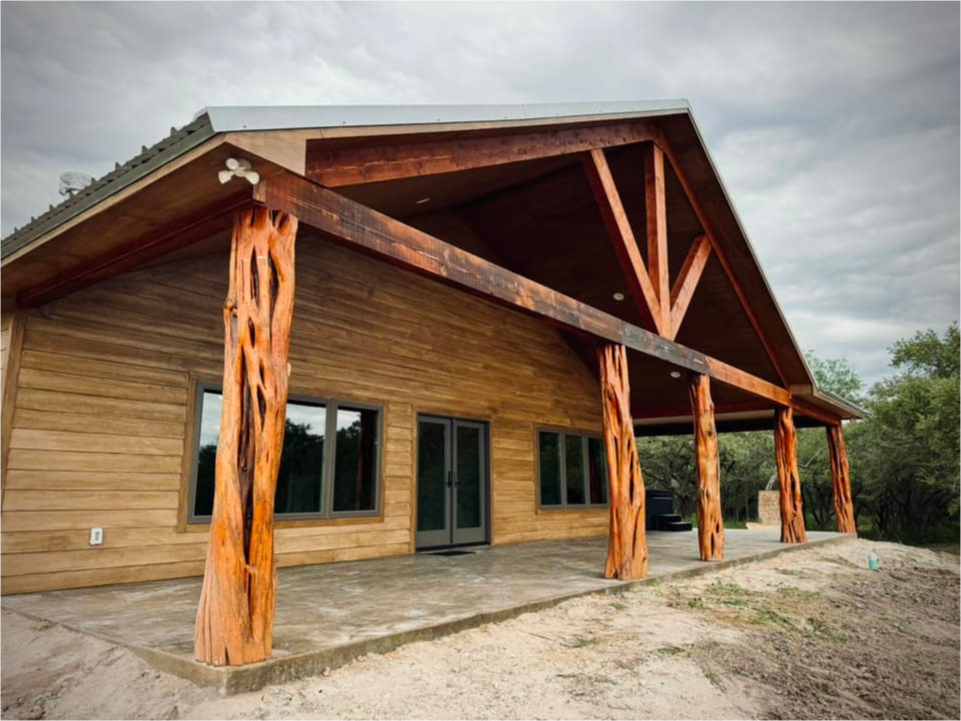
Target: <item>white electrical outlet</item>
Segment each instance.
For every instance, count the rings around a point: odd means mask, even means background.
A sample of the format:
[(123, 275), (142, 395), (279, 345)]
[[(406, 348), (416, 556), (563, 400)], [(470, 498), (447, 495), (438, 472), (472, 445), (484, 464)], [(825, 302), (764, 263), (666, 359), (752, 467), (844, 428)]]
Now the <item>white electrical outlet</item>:
[(92, 528), (90, 532), (90, 545), (95, 546), (102, 545), (103, 541), (103, 528)]

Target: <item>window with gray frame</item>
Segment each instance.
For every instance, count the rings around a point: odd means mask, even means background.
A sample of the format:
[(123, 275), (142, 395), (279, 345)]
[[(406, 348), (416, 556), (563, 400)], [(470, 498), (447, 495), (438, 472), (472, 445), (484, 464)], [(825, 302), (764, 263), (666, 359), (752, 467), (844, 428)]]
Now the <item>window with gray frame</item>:
[[(381, 424), (382, 409), (373, 406), (291, 396), (287, 405), (284, 441), (275, 497), (275, 516), (279, 519), (303, 519), (377, 515), (378, 510)], [(219, 386), (199, 383), (194, 438), (195, 451), (192, 468), (188, 515), (191, 522), (209, 522), (213, 506), (216, 456), (223, 394)]]
[(608, 501), (608, 479), (606, 453), (603, 440), (597, 436), (563, 431), (539, 430), (537, 434), (539, 506), (543, 508), (567, 508), (605, 506)]

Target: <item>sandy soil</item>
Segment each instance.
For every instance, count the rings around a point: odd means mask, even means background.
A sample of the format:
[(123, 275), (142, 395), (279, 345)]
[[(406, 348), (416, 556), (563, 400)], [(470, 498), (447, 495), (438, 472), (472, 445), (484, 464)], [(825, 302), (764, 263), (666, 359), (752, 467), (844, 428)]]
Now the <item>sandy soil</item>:
[[(431, 642), (415, 643), (382, 656), (367, 656), (327, 675), (228, 698), (154, 671), (128, 652), (91, 638), (4, 611), (2, 619), (2, 718), (439, 718), (959, 718), (959, 562), (956, 557), (896, 545), (857, 541), (809, 550), (692, 579), (654, 585), (618, 596), (594, 596)], [(879, 573), (864, 568), (871, 548), (882, 558)]]

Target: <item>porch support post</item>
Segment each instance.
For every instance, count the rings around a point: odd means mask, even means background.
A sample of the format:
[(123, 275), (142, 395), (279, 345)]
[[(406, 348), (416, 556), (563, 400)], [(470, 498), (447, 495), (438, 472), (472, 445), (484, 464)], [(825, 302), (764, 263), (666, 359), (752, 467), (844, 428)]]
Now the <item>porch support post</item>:
[(780, 492), (781, 528), (781, 543), (807, 543), (803, 509), (803, 504), (797, 458), (797, 439), (793, 416), (793, 409), (789, 407), (780, 407), (775, 410), (775, 445), (776, 461)]
[(698, 536), (701, 561), (723, 560), (724, 530), (720, 498), (720, 466), (714, 406), (711, 396), (710, 379), (708, 375), (698, 374), (693, 376), (690, 388), (698, 481)]
[(840, 423), (826, 426), (826, 430), (833, 486), (834, 503), (837, 532), (856, 534), (857, 530), (854, 517), (852, 496), (850, 482), (849, 467), (842, 427)]
[(638, 458), (630, 407), (630, 394), (626, 347), (620, 344), (609, 343), (598, 346), (603, 414), (604, 438), (608, 470), (610, 510), (609, 550), (605, 567), (605, 577), (626, 580), (645, 578), (648, 573), (648, 552), (646, 538), (645, 489)]
[(294, 256), (297, 218), (262, 207), (252, 207), (236, 212), (231, 248), (229, 289), (224, 308), (225, 344), (222, 413), (216, 461), (214, 505), (210, 527), (205, 573), (196, 622), (194, 655), (197, 660), (217, 666), (246, 664), (262, 661), (271, 654), (277, 577), (274, 555), (274, 498), (284, 436), (289, 373), (288, 354), (294, 299)]

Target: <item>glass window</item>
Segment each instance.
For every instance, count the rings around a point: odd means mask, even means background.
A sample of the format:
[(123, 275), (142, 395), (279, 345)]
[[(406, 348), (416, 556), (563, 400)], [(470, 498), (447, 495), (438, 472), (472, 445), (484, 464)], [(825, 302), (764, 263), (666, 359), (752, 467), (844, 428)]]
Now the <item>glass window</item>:
[(603, 441), (600, 437), (557, 431), (539, 430), (538, 435), (538, 460), (540, 500), (540, 507), (568, 507), (606, 505), (608, 501), (608, 486), (606, 453)]
[(567, 500), (567, 505), (582, 505), (586, 503), (585, 484), (584, 439), (581, 435), (565, 434), (565, 461)]
[(327, 410), (322, 405), (309, 405), (288, 401), (286, 415), (284, 442), (275, 496), (275, 515), (314, 513), (319, 513), (321, 509)]
[[(299, 516), (329, 517), (333, 513), (374, 513), (377, 508), (380, 410), (309, 401), (288, 400), (284, 439), (275, 497), (275, 513), (278, 517)], [(202, 388), (199, 396), (198, 439), (191, 519), (204, 520), (212, 514), (215, 482), (215, 464), (223, 397), (218, 389)], [(333, 463), (325, 463), (328, 453), (333, 453)]]
[(378, 411), (367, 409), (354, 409), (340, 407), (337, 411), (337, 434), (335, 459), (333, 512), (370, 511), (375, 508), (375, 497), (377, 421)]
[(608, 477), (606, 449), (602, 438), (588, 438), (588, 451), (589, 461), (588, 465), (590, 502), (593, 505), (603, 505), (607, 503), (609, 482)]
[(560, 443), (560, 434), (541, 431), (539, 435), (540, 502), (542, 506), (557, 506), (562, 505), (561, 488)]

